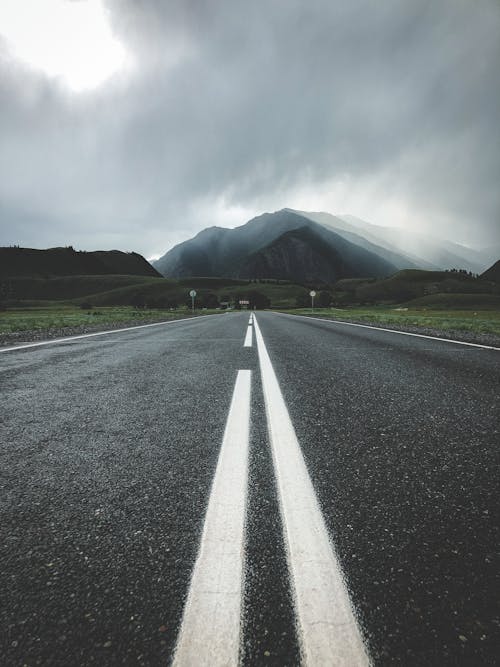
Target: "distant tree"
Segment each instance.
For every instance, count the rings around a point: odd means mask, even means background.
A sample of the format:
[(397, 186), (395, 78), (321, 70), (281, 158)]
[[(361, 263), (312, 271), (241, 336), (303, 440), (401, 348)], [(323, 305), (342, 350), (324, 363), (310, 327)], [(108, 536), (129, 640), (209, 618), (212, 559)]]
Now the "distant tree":
[(319, 307), (324, 308), (329, 307), (332, 301), (332, 297), (331, 293), (325, 290), (321, 290), (315, 299), (315, 304)]
[(7, 310), (8, 302), (10, 300), (13, 298), (14, 292), (11, 282), (2, 282), (0, 285), (0, 311), (4, 311)]
[(296, 307), (300, 308), (304, 308), (311, 305), (311, 303), (310, 298), (306, 292), (302, 293), (296, 297)]
[(144, 294), (140, 294), (140, 293), (133, 296), (130, 301), (130, 305), (131, 305), (137, 309), (142, 309), (146, 308), (146, 298)]
[[(219, 307), (219, 298), (216, 294), (209, 291), (204, 290), (200, 290), (195, 298), (195, 308), (215, 308)], [(185, 305), (190, 308), (192, 307), (192, 301), (189, 295), (186, 298)]]
[(209, 292), (209, 293), (203, 295), (202, 307), (204, 307), (214, 309), (219, 307), (219, 299), (217, 295), (213, 293)]
[(177, 308), (177, 302), (173, 299), (169, 297), (165, 296), (161, 296), (156, 298), (150, 299), (148, 301), (148, 307), (152, 309), (173, 309)]
[(260, 292), (252, 290), (246, 294), (246, 300), (249, 300), (249, 309), (263, 309), (271, 307), (271, 302), (269, 298), (264, 294)]

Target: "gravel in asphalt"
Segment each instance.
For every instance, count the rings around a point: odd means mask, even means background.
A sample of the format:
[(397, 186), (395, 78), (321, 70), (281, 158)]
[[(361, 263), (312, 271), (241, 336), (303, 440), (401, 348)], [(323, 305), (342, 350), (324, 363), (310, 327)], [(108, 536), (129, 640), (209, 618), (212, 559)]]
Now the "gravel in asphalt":
[[(255, 346), (242, 348), (249, 316), (233, 313), (0, 354), (1, 557), (0, 580), (1, 663), (7, 665), (165, 665), (171, 660), (196, 554), (237, 370), (253, 370), (249, 482), (245, 560), (246, 569), (241, 652), (243, 665), (294, 665), (300, 657)], [(498, 464), (500, 385), (500, 352), (269, 313), (256, 314), (294, 426), (374, 664), (379, 665), (495, 665), (498, 654)]]

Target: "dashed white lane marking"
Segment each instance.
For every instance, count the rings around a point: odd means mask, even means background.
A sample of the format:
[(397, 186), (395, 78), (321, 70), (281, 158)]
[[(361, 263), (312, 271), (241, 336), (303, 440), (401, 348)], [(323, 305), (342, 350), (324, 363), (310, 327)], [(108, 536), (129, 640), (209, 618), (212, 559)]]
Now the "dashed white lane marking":
[(330, 320), (326, 318), (321, 318), (297, 315), (289, 315), (285, 313), (284, 314), (290, 317), (299, 317), (303, 319), (311, 319), (324, 322), (364, 328), (415, 337), (423, 338), (431, 340), (457, 344), (473, 347), (500, 351), (500, 347), (497, 347), (450, 339), (410, 332), (389, 329), (389, 328), (378, 327), (338, 320)]
[(243, 346), (246, 347), (252, 347), (253, 335), (253, 328), (251, 324), (249, 324), (247, 328), (247, 330)]
[(212, 487), (197, 559), (193, 572), (173, 662), (176, 667), (206, 666), (210, 667), (237, 666), (239, 657), (242, 589), (243, 585), (244, 536), (247, 484), (251, 378), (251, 370), (239, 370), (236, 382), (217, 467)]
[[(47, 345), (59, 344), (81, 339), (124, 332), (176, 323), (190, 321), (201, 318), (183, 318), (181, 319), (173, 320), (129, 327), (96, 332), (92, 333), (47, 340), (24, 344), (4, 348), (0, 348), (0, 353)], [(214, 317), (209, 315), (204, 317)]]
[(324, 521), (285, 402), (256, 318), (254, 323), (268, 423), (289, 567), (294, 591), (295, 607), (303, 664), (311, 666), (325, 665), (351, 667), (366, 666), (370, 663), (350, 601), (341, 570), (328, 536)]

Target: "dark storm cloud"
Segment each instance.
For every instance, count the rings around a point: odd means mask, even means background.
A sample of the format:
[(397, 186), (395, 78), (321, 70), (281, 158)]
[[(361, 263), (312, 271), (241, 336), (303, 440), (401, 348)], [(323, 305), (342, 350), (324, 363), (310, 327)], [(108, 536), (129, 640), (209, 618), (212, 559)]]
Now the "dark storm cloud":
[[(314, 208), (355, 213), (380, 223), (407, 225), (480, 246), (500, 241), (500, 135), (497, 122), (500, 115), (500, 8), (496, 0), (387, 1), (313, 2), (278, 0), (272, 2), (115, 0), (107, 3), (114, 33), (131, 53), (134, 65), (129, 75), (112, 79), (92, 93), (72, 96), (45, 79), (0, 54), (0, 176), (0, 242), (43, 246), (66, 242), (85, 248), (108, 247), (133, 248), (148, 255), (160, 252), (206, 225), (244, 223), (244, 213), (300, 205), (302, 192)], [(364, 200), (363, 210), (355, 209), (358, 196)], [(340, 182), (344, 198), (335, 199)]]

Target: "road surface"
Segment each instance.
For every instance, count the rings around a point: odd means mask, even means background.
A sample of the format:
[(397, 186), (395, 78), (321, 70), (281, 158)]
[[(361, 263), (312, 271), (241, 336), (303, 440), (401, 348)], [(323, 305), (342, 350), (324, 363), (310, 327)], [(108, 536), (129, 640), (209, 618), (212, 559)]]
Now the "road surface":
[(500, 351), (372, 329), (265, 312), (249, 325), (249, 313), (229, 313), (0, 352), (1, 533), (0, 658), (1, 665), (214, 665), (231, 664), (256, 665), (497, 665), (500, 634), (498, 600), (498, 448), (500, 441)]

